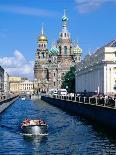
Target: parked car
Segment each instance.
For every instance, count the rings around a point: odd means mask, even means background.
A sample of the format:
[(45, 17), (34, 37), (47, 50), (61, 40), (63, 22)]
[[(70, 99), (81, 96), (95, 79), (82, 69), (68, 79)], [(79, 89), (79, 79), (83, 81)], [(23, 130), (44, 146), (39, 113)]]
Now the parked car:
[(65, 89), (59, 89), (58, 91), (58, 95), (66, 96), (67, 94), (67, 90)]

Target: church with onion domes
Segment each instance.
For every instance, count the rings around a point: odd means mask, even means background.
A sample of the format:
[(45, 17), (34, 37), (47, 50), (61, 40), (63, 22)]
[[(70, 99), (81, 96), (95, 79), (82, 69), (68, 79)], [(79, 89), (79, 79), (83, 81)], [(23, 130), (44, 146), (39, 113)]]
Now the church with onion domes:
[(35, 58), (34, 71), (34, 78), (35, 78), (34, 82), (34, 86), (35, 92), (47, 92), (51, 90), (52, 89), (60, 89), (61, 87), (63, 78), (67, 71), (68, 72), (69, 71), (71, 66), (75, 66), (76, 64), (76, 63), (80, 62), (81, 58), (82, 51), (78, 44), (71, 41), (70, 33), (68, 31), (67, 25), (68, 23), (68, 19), (64, 10), (64, 14), (62, 18), (62, 30), (59, 34), (59, 37), (56, 43), (52, 43), (52, 45), (51, 49), (48, 49), (47, 45), (48, 43), (48, 39), (46, 35), (44, 34), (43, 25), (42, 27), (40, 36), (38, 37), (36, 54)]

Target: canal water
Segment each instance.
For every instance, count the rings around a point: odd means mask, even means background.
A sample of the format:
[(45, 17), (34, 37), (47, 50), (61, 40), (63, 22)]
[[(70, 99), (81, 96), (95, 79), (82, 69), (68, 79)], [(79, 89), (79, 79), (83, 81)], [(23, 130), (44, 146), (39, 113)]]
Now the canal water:
[[(5, 112), (0, 115), (0, 155), (110, 155), (116, 155), (116, 140), (114, 136), (111, 136), (104, 132), (104, 130), (82, 118), (65, 112), (42, 101), (38, 100), (39, 101), (24, 100), (18, 99), (15, 103), (10, 106)], [(48, 125), (48, 135), (46, 136), (31, 137), (25, 136), (21, 134), (20, 124), (24, 118), (29, 118), (36, 119), (40, 118), (45, 120)]]

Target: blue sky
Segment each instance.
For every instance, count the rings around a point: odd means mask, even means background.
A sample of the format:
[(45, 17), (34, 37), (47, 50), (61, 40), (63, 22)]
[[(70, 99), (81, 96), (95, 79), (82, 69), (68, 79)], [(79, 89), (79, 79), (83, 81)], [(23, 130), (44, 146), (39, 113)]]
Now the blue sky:
[(31, 67), (35, 58), (35, 54), (37, 46), (37, 39), (40, 33), (41, 28), (41, 24), (44, 23), (44, 31), (48, 38), (48, 47), (50, 47), (52, 42), (58, 40), (58, 35), (61, 30), (61, 18), (63, 15), (64, 8), (67, 10), (67, 15), (69, 19), (68, 28), (71, 35), (72, 40), (78, 40), (79, 44), (83, 51), (83, 58), (89, 51), (94, 52), (96, 48), (98, 48), (102, 46), (108, 42), (116, 38), (116, 0), (0, 0), (0, 64), (7, 70), (9, 74), (19, 75), (32, 76), (33, 67)]

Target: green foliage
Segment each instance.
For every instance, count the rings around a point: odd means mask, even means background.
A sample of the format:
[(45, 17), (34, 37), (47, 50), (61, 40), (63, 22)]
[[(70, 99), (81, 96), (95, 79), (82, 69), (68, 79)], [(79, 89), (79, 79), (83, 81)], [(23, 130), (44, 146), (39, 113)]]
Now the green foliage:
[(66, 73), (64, 77), (63, 76), (62, 88), (67, 89), (67, 90), (70, 94), (71, 92), (74, 93), (75, 91), (75, 67), (70, 67), (70, 71)]

